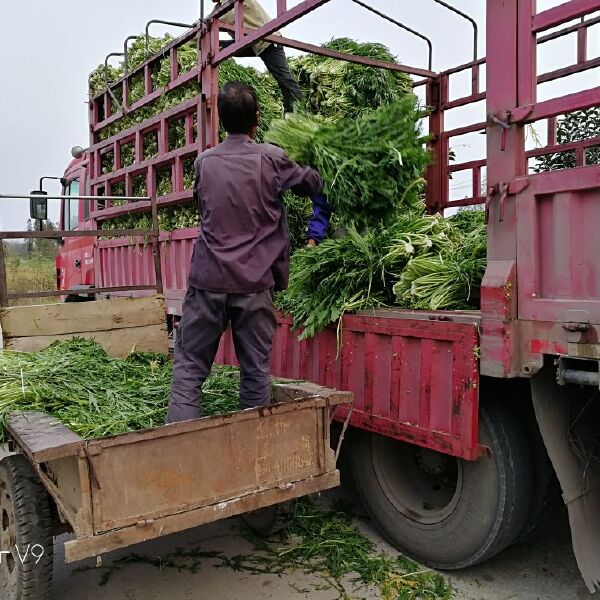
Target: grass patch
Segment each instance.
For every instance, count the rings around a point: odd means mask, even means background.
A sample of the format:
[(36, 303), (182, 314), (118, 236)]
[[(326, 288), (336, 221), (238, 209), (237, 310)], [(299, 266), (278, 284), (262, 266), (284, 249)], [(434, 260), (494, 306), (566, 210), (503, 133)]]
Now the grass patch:
[[(41, 256), (24, 257), (17, 255), (10, 255), (6, 259), (7, 284), (9, 293), (50, 291), (56, 289), (56, 269), (54, 259)], [(15, 301), (11, 301), (11, 305), (27, 305), (56, 302), (56, 298), (39, 298), (35, 299), (24, 299)]]

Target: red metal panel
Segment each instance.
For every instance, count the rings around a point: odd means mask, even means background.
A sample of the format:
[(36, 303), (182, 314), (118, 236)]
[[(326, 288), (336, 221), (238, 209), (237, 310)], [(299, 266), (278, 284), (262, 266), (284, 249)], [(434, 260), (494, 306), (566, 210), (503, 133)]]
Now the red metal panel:
[[(385, 316), (345, 316), (343, 324), (342, 344), (338, 357), (336, 329), (332, 327), (306, 342), (298, 342), (298, 332), (290, 332), (291, 320), (280, 315), (278, 332), (275, 337), (271, 368), (275, 376), (300, 379), (351, 391), (355, 394), (354, 411), (351, 420), (352, 425), (468, 459), (477, 458), (477, 432), (478, 404), (477, 317), (473, 317), (473, 322), (438, 322), (415, 318), (399, 318), (407, 314), (402, 311), (388, 311)], [(217, 356), (217, 363), (237, 364), (229, 331), (224, 337)], [(304, 359), (288, 360), (290, 355)]]
[(538, 14), (533, 17), (533, 25), (532, 30), (537, 33), (586, 15), (596, 11), (600, 9), (600, 3), (596, 0), (570, 0)]
[[(155, 281), (155, 273), (151, 246), (140, 239), (115, 239), (100, 241), (96, 249), (97, 280), (111, 286), (134, 285), (152, 285)], [(163, 233), (160, 237), (160, 249), (162, 269), (164, 276), (164, 291), (170, 314), (181, 314), (181, 302), (186, 290), (190, 263), (194, 244), (198, 236), (198, 229), (192, 228), (170, 233)]]
[[(596, 184), (588, 179), (590, 187), (586, 190), (570, 191), (558, 190), (554, 193), (535, 194), (535, 185), (521, 194), (518, 201), (519, 231), (518, 259), (519, 269), (519, 318), (529, 320), (555, 322), (569, 322), (574, 320), (572, 316), (573, 311), (585, 311), (587, 321), (600, 324), (600, 272), (598, 266), (600, 243), (597, 233), (600, 223), (600, 182)], [(564, 174), (564, 176), (584, 178), (588, 168), (584, 167)]]

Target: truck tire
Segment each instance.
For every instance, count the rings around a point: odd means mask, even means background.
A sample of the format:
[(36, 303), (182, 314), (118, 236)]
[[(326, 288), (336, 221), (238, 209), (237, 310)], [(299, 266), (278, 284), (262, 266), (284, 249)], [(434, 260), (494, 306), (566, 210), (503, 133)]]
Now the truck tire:
[(352, 443), (354, 475), (361, 498), (374, 521), (392, 544), (409, 556), (431, 567), (446, 570), (465, 568), (489, 559), (514, 542), (523, 530), (532, 502), (533, 461), (525, 430), (504, 403), (492, 401), (480, 409), (480, 442), (490, 451), (473, 463), (367, 432), (357, 432)]
[(53, 571), (53, 546), (51, 508), (49, 498), (28, 461), (22, 455), (10, 455), (0, 462), (0, 550), (11, 552), (3, 555), (0, 565), (0, 600), (48, 600), (51, 594)]
[(564, 505), (562, 500), (560, 488), (533, 412), (533, 407), (529, 396), (513, 404), (518, 416), (519, 421), (526, 429), (531, 451), (533, 463), (533, 470), (532, 479), (533, 485), (532, 500), (529, 512), (522, 531), (515, 543), (526, 543), (533, 540), (548, 527), (552, 527), (552, 523)]

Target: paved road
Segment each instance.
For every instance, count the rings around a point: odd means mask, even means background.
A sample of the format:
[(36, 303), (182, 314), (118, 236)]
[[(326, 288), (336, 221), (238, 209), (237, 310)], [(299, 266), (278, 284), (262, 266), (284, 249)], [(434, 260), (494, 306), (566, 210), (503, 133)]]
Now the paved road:
[[(301, 573), (289, 573), (284, 576), (266, 575), (251, 575), (215, 567), (210, 559), (203, 560), (199, 573), (178, 572), (168, 568), (162, 569), (145, 564), (129, 564), (114, 574), (105, 586), (97, 585), (101, 574), (96, 569), (78, 573), (76, 567), (62, 565), (60, 555), (55, 562), (55, 587), (53, 600), (188, 600), (192, 599), (225, 600), (271, 599), (276, 600), (335, 600), (339, 596), (333, 589), (318, 590), (321, 581)], [(568, 527), (564, 519), (558, 518), (554, 529), (532, 543), (511, 548), (500, 556), (484, 565), (449, 575), (457, 600), (576, 600), (591, 598), (580, 579), (570, 547)], [(216, 524), (142, 545), (135, 550), (147, 556), (164, 557), (177, 548), (190, 548), (198, 546), (207, 551), (219, 550), (231, 555), (248, 552), (250, 547), (239, 535), (240, 523), (236, 518), (223, 523)], [(367, 521), (361, 519), (358, 524), (382, 548), (393, 554), (393, 549), (384, 542)], [(356, 593), (356, 599), (374, 600), (380, 597), (376, 591), (364, 589)], [(118, 552), (105, 558), (104, 565), (110, 564), (112, 558), (123, 556), (129, 552)]]
[[(115, 571), (105, 585), (99, 585), (104, 570), (96, 570), (94, 560), (68, 566), (64, 565), (61, 545), (68, 537), (61, 537), (57, 544), (54, 570), (55, 582), (52, 600), (289, 600), (335, 600), (340, 596), (332, 589), (318, 589), (323, 582), (314, 577), (297, 572), (283, 575), (254, 575), (216, 567), (214, 559), (202, 558), (197, 573), (179, 572), (166, 566), (161, 568), (145, 563), (130, 563)], [(447, 575), (458, 600), (578, 600), (596, 598), (588, 593), (580, 578), (570, 545), (568, 526), (565, 515), (560, 510), (552, 521), (553, 525), (534, 541), (513, 547), (481, 566)], [(251, 546), (239, 535), (241, 524), (237, 518), (139, 545), (133, 549), (136, 553), (155, 559), (158, 564), (177, 549), (199, 548), (205, 551), (220, 551), (229, 556), (251, 552)], [(384, 542), (366, 518), (359, 518), (356, 523), (383, 550), (393, 555), (395, 550)], [(363, 589), (355, 593), (356, 599), (375, 600), (380, 597), (375, 590)], [(103, 566), (109, 566), (114, 560), (132, 554), (130, 549), (105, 556)], [(350, 489), (341, 492), (349, 501), (357, 501)]]

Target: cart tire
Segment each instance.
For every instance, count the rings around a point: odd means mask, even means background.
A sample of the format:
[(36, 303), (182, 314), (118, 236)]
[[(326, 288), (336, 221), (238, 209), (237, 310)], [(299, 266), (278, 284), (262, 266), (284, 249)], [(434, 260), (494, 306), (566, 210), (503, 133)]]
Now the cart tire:
[(268, 507), (242, 515), (242, 519), (251, 530), (260, 535), (267, 537), (278, 533), (286, 528), (295, 514), (296, 504), (296, 499), (273, 506)]
[(3, 554), (0, 566), (0, 600), (48, 600), (51, 594), (53, 571), (53, 545), (51, 508), (49, 498), (45, 490), (27, 459), (21, 455), (10, 455), (0, 462), (0, 550), (11, 551), (9, 555)]
[(491, 402), (481, 407), (480, 415), (480, 442), (489, 448), (489, 452), (473, 463), (367, 432), (357, 432), (352, 444), (354, 474), (358, 489), (365, 505), (375, 522), (392, 544), (411, 557), (431, 567), (446, 570), (463, 568), (480, 563), (497, 554), (515, 541), (523, 530), (532, 502), (533, 460), (525, 429), (503, 402)]

